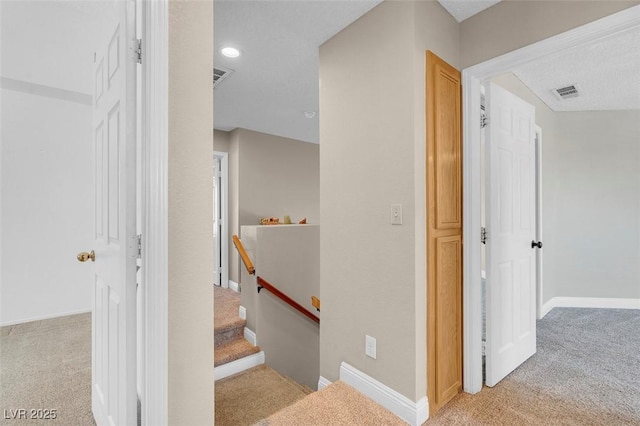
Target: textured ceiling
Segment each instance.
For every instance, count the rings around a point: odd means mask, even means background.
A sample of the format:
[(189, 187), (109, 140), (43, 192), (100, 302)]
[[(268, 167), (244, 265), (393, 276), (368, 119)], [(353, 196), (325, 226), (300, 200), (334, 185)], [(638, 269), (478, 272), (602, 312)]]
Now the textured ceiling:
[[(640, 28), (635, 28), (615, 37), (545, 58), (518, 68), (512, 72), (548, 106), (555, 111), (584, 111), (640, 109)], [(560, 100), (552, 93), (553, 89), (574, 85), (578, 85), (581, 95), (575, 98)]]
[(437, 0), (459, 23), (470, 17), (500, 2), (502, 0)]
[[(382, 1), (380, 0), (339, 0), (287, 1), (277, 0), (241, 1), (215, 0), (214, 29), (215, 51), (214, 64), (235, 71), (214, 89), (215, 128), (228, 131), (239, 127), (300, 140), (317, 143), (319, 138), (318, 115), (311, 119), (305, 117), (304, 111), (319, 111), (319, 46)], [(220, 53), (220, 48), (228, 45), (238, 48), (243, 52), (241, 57), (234, 59), (225, 58)]]

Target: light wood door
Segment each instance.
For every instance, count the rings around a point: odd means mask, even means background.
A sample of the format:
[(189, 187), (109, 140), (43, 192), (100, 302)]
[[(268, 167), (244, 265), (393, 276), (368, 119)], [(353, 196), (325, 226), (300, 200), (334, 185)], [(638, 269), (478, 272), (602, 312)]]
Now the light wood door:
[(427, 268), (427, 299), (428, 397), (431, 414), (435, 412), (461, 391), (462, 386), (462, 181), (461, 106), (461, 73), (432, 53), (427, 51), (427, 223)]
[(536, 263), (535, 252), (532, 246), (536, 230), (535, 193), (535, 108), (492, 82), (487, 91), (487, 105), (489, 121), (487, 136), (487, 220), (486, 333), (486, 384), (492, 387), (536, 352)]
[(93, 284), (92, 351), (92, 409), (97, 425), (137, 425), (136, 366), (136, 267), (137, 251), (135, 197), (136, 182), (135, 107), (136, 58), (135, 21), (135, 2), (119, 0), (106, 5), (102, 17), (106, 29), (95, 56), (94, 71), (94, 112), (93, 116), (95, 185), (95, 275)]

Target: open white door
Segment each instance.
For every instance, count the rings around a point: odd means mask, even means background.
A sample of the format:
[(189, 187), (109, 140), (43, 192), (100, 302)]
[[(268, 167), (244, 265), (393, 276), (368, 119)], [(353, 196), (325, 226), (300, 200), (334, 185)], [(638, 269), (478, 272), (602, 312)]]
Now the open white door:
[(486, 384), (492, 387), (536, 352), (536, 275), (535, 252), (531, 245), (535, 235), (535, 108), (491, 82), (486, 98), (489, 122), (487, 136), (487, 217), (486, 342)]
[(135, 1), (117, 0), (106, 6), (102, 17), (106, 30), (97, 46), (94, 67), (94, 112), (93, 116), (95, 176), (95, 276), (93, 286), (92, 347), (92, 409), (97, 425), (137, 425), (136, 364), (136, 260), (138, 249), (136, 233), (136, 157), (136, 85), (137, 45), (135, 34)]

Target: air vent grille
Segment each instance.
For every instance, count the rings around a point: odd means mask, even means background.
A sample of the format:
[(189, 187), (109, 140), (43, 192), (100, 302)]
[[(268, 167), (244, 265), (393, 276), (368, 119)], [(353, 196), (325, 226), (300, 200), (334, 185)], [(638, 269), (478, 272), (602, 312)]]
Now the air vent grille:
[(561, 99), (566, 99), (578, 97), (580, 94), (577, 84), (573, 84), (575, 85), (571, 85), (564, 87), (555, 89), (552, 91), (557, 98), (563, 100)]
[(232, 73), (233, 73), (233, 70), (221, 67), (215, 67), (214, 70), (213, 75), (214, 89), (225, 79)]

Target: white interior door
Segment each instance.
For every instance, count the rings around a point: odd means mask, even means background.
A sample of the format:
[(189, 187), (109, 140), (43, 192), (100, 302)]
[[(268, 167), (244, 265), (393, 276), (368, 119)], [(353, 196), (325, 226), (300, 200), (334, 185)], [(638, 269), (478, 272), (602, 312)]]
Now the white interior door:
[(136, 72), (135, 1), (117, 0), (104, 7), (103, 19), (105, 31), (96, 50), (94, 69), (94, 104), (95, 218), (95, 277), (93, 285), (92, 350), (92, 409), (97, 425), (135, 425), (137, 420), (136, 371), (136, 261), (137, 253), (135, 192), (136, 136), (135, 92)]
[(536, 275), (535, 252), (531, 245), (535, 235), (535, 108), (491, 82), (487, 95), (488, 123), (487, 141), (487, 220), (486, 341), (486, 384), (492, 387), (536, 352)]

